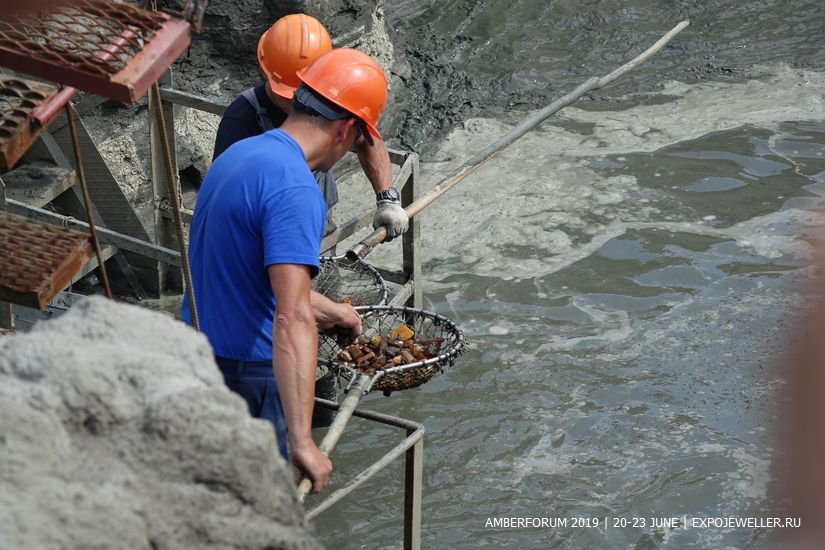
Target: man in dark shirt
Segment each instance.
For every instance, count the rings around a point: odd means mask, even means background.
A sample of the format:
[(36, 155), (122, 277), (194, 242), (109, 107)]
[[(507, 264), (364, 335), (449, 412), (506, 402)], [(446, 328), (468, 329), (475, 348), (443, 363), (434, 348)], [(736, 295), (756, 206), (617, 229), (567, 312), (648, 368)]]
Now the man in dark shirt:
[[(259, 66), (268, 81), (242, 93), (225, 111), (217, 132), (213, 160), (237, 141), (280, 127), (290, 111), (294, 90), (301, 83), (297, 73), (332, 48), (328, 33), (316, 19), (304, 14), (291, 14), (280, 19), (261, 36), (258, 47)], [(392, 169), (387, 150), (382, 140), (371, 140), (361, 135), (355, 142), (355, 149), (362, 167), (375, 192), (377, 209), (373, 222), (373, 228), (386, 227), (388, 242), (402, 233), (408, 228), (408, 217), (401, 206), (399, 192), (392, 187)], [(331, 220), (330, 211), (339, 199), (332, 170), (314, 173), (325, 200), (328, 211), (325, 235), (330, 233), (335, 227)]]

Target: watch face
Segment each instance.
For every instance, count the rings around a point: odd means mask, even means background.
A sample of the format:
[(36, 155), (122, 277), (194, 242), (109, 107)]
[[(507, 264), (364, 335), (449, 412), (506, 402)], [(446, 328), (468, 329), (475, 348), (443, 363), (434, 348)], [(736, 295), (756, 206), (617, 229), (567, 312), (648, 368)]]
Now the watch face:
[(380, 193), (381, 197), (391, 200), (400, 200), (400, 195), (397, 189), (393, 188), (388, 188)]

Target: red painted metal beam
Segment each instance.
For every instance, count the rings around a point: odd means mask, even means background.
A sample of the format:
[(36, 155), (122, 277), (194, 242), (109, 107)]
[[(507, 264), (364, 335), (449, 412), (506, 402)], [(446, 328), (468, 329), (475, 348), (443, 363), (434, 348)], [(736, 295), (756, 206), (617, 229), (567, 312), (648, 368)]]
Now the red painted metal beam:
[(125, 68), (112, 77), (111, 82), (113, 86), (120, 85), (130, 93), (130, 102), (134, 102), (142, 96), (149, 88), (187, 48), (190, 42), (189, 23), (185, 21), (171, 19), (164, 23), (160, 30), (153, 36), (151, 41), (132, 59)]

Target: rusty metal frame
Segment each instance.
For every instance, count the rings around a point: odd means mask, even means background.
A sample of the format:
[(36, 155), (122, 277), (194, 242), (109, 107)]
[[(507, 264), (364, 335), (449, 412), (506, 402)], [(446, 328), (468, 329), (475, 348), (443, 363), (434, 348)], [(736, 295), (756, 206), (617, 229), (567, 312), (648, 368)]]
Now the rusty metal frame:
[(44, 308), (59, 291), (70, 283), (75, 275), (92, 255), (93, 251), (89, 235), (72, 230), (34, 222), (0, 210), (0, 256), (5, 259), (0, 274), (0, 300), (35, 308)]
[(176, 19), (164, 13), (146, 11), (129, 4), (112, 2), (108, 0), (79, 0), (78, 2), (48, 14), (41, 13), (34, 17), (10, 17), (0, 22), (0, 65), (45, 79), (55, 81), (122, 102), (131, 103), (140, 98), (189, 44), (190, 25), (187, 21)]
[(0, 170), (10, 170), (40, 136), (46, 127), (77, 91), (73, 88), (66, 88), (58, 92), (56, 86), (49, 84), (0, 73), (0, 102), (10, 103), (10, 109), (0, 109)]

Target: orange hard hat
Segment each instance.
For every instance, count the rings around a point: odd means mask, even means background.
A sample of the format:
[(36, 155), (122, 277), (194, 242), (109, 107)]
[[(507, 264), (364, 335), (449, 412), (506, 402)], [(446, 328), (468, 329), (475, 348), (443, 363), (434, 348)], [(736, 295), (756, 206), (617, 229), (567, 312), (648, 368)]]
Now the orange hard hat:
[(386, 103), (387, 95), (387, 80), (381, 68), (376, 61), (366, 54), (354, 49), (338, 48), (324, 54), (309, 66), (298, 73), (300, 80), (313, 90), (328, 100), (358, 117), (365, 123), (370, 134), (379, 139), (382, 139), (376, 128)]
[(281, 18), (263, 33), (259, 41), (257, 50), (259, 65), (269, 82), (273, 92), (287, 99), (291, 99), (295, 88), (301, 83), (296, 73), (309, 65), (319, 57), (332, 49), (330, 37), (326, 30), (317, 19), (305, 14), (291, 14)]

